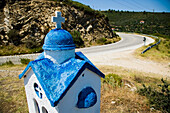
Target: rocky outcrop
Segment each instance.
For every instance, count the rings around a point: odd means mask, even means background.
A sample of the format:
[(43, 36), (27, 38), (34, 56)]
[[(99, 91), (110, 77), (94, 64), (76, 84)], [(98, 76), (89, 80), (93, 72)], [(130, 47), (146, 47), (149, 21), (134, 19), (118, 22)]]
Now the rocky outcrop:
[[(99, 15), (93, 15), (85, 13), (76, 8), (71, 6), (71, 5), (64, 4), (61, 2), (46, 1), (38, 0), (32, 0), (28, 1), (16, 1), (11, 4), (6, 4), (3, 9), (3, 14), (4, 14), (3, 18), (4, 22), (0, 25), (0, 37), (1, 45), (4, 44), (14, 43), (15, 44), (25, 43), (31, 40), (37, 43), (35, 44), (37, 45), (41, 45), (45, 36), (49, 31), (50, 30), (55, 28), (55, 23), (51, 23), (51, 16), (55, 16), (55, 11), (57, 10), (62, 12), (62, 16), (65, 17), (65, 22), (66, 23), (62, 24), (62, 27), (70, 32), (76, 31), (80, 32), (82, 40), (85, 42), (85, 46), (89, 46), (89, 43), (94, 41), (94, 43), (97, 39), (105, 37), (106, 38), (111, 38), (115, 36), (116, 35), (112, 33), (109, 23), (105, 16), (101, 14)], [(13, 39), (12, 32), (17, 38)], [(20, 43), (15, 43), (17, 41)]]

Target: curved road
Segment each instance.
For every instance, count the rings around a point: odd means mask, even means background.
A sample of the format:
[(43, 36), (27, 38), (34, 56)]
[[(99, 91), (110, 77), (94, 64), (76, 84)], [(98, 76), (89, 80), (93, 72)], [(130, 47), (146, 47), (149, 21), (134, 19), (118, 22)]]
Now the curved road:
[[(110, 52), (110, 51), (114, 52), (118, 52), (126, 50), (135, 49), (140, 47), (144, 45), (143, 41), (143, 37), (145, 37), (141, 35), (132, 34), (122, 33), (117, 33), (122, 39), (122, 40), (116, 43), (105, 45), (100, 46), (96, 46), (84, 48), (76, 49), (76, 51), (82, 51), (85, 55), (89, 54), (93, 53), (93, 54), (106, 52)], [(20, 55), (8, 56), (4, 56), (0, 57), (0, 64), (5, 63), (5, 62), (10, 60), (11, 61), (15, 64), (20, 64), (20, 60), (21, 58), (34, 59), (40, 54), (38, 53), (36, 54), (30, 54)], [(149, 44), (154, 42), (154, 40), (148, 37), (144, 36), (146, 37), (146, 44)]]
[(151, 38), (145, 36), (133, 34), (127, 33), (117, 33), (121, 38), (122, 40), (116, 43), (106, 45), (98, 46), (94, 46), (86, 48), (76, 49), (76, 51), (81, 51), (86, 54), (94, 53), (103, 52), (108, 52), (112, 51), (113, 52), (117, 52), (127, 50), (136, 49), (143, 46), (144, 45), (143, 38), (144, 37), (146, 37), (146, 45), (147, 45), (154, 42), (155, 41)]

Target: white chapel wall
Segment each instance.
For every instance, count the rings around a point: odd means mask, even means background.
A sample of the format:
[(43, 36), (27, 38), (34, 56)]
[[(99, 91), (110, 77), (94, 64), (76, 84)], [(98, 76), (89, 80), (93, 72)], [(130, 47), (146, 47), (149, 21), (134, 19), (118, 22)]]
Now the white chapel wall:
[[(80, 76), (70, 89), (68, 91), (61, 101), (60, 101), (58, 105), (59, 111), (59, 113), (100, 113), (100, 91), (101, 83), (101, 79), (98, 75), (87, 69), (85, 69), (85, 70)], [(93, 106), (89, 108), (85, 108), (81, 109), (77, 108), (76, 105), (78, 100), (78, 96), (82, 89), (87, 87), (92, 87), (95, 91), (97, 95), (97, 103)], [(84, 77), (82, 76), (84, 73)]]
[[(45, 93), (36, 77), (32, 69), (26, 74), (28, 75), (24, 78), (25, 92), (26, 90), (27, 100), (29, 111), (29, 113), (36, 113), (34, 98), (37, 102), (39, 107), (40, 113), (44, 113), (42, 111), (44, 107), (48, 112), (49, 113), (58, 113), (58, 108), (56, 107), (51, 107), (51, 105), (48, 99), (45, 94)], [(41, 100), (36, 94), (34, 88), (34, 83), (35, 83), (39, 84), (37, 85), (41, 87), (42, 95), (43, 93), (43, 95)]]

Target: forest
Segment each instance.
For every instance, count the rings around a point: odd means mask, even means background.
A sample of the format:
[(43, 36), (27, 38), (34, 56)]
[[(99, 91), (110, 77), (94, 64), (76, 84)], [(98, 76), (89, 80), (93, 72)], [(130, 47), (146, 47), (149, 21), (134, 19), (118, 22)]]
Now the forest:
[(108, 11), (102, 11), (102, 13), (106, 15), (108, 18), (113, 30), (121, 32), (134, 32), (139, 33), (150, 34), (165, 37), (170, 38), (170, 13), (163, 12), (157, 13), (159, 12), (145, 12), (147, 11), (139, 12), (121, 11), (117, 11), (109, 9)]

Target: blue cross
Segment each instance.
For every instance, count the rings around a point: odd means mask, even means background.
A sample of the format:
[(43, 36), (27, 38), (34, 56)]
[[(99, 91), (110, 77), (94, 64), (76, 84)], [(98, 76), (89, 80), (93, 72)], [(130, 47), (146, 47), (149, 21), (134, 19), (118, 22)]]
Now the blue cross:
[(53, 21), (51, 22), (56, 22), (56, 27), (57, 29), (61, 29), (61, 23), (63, 22), (64, 23), (65, 22), (65, 18), (61, 16), (61, 12), (57, 11), (55, 11), (56, 18), (55, 16), (52, 16), (51, 20)]

